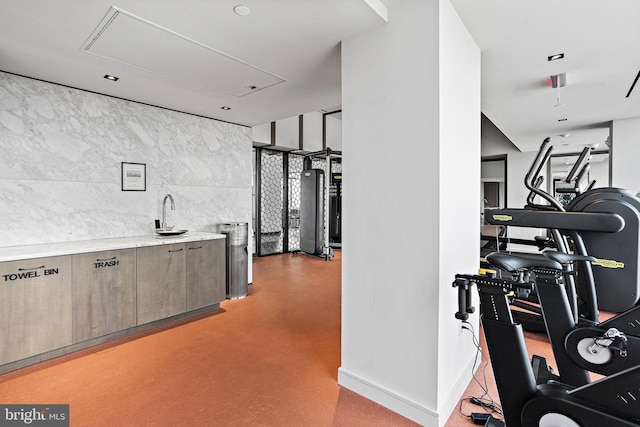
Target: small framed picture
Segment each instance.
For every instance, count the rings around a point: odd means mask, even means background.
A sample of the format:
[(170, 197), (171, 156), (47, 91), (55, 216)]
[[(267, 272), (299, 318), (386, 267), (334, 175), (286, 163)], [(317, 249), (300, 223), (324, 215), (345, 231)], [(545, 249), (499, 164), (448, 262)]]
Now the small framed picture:
[(146, 164), (140, 163), (132, 163), (122, 162), (121, 165), (122, 191), (146, 191)]

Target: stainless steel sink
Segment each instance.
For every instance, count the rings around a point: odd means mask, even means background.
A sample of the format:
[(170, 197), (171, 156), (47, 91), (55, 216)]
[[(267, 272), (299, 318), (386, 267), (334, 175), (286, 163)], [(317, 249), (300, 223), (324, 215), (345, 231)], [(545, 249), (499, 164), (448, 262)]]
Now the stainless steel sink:
[(184, 229), (180, 230), (170, 229), (165, 230), (161, 229), (156, 229), (155, 231), (157, 235), (164, 236), (175, 236), (183, 234), (187, 232), (189, 230)]

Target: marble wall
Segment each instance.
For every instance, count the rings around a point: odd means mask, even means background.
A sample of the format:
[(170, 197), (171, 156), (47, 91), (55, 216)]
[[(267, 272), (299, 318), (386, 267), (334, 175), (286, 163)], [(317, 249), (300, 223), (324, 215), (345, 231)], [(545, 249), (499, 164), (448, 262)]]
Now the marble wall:
[[(217, 231), (221, 222), (251, 222), (252, 166), (252, 144), (250, 128), (131, 102), (0, 72), (0, 247), (30, 244), (152, 234), (155, 220), (161, 218), (163, 196), (169, 192), (175, 198), (175, 210), (171, 212), (167, 204), (167, 221), (169, 225), (196, 231)], [(146, 191), (121, 191), (121, 162), (146, 163)]]

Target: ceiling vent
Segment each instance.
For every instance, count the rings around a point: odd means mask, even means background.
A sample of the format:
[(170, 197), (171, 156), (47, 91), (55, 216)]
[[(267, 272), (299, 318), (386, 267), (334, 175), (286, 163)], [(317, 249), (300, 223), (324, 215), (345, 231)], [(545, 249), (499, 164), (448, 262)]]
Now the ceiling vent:
[(81, 48), (85, 52), (149, 72), (212, 91), (240, 97), (285, 81), (283, 78), (233, 57), (213, 48), (117, 8), (112, 7)]

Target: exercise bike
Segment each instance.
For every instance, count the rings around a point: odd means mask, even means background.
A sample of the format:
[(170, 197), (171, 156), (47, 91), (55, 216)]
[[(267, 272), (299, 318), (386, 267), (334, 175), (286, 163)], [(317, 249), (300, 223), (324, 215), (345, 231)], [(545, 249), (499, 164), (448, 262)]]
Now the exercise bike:
[[(623, 427), (640, 425), (640, 366), (636, 366), (580, 387), (575, 387), (555, 381), (537, 384), (528, 357), (522, 326), (513, 321), (508, 294), (513, 293), (524, 296), (533, 289), (534, 284), (526, 280), (515, 280), (476, 275), (457, 274), (452, 285), (458, 288), (458, 312), (454, 315), (458, 319), (466, 321), (475, 308), (471, 304), (471, 287), (475, 284), (478, 290), (482, 310), (481, 319), (505, 421), (507, 427), (561, 426), (566, 427)], [(495, 420), (489, 420), (493, 425), (497, 425)]]
[[(601, 323), (593, 323), (586, 326), (575, 324), (563, 282), (569, 270), (566, 265), (579, 261), (593, 261), (593, 257), (555, 252), (545, 252), (545, 259), (533, 259), (505, 253), (494, 253), (487, 256), (487, 261), (500, 269), (510, 272), (517, 281), (531, 283), (537, 292), (553, 353), (559, 372), (559, 377), (545, 369), (547, 361), (536, 360), (536, 377), (539, 383), (554, 378), (575, 387), (590, 383), (589, 371), (604, 375), (612, 375), (640, 364), (640, 337), (628, 334), (616, 326), (625, 322), (614, 318)], [(615, 317), (636, 321), (640, 306)]]

